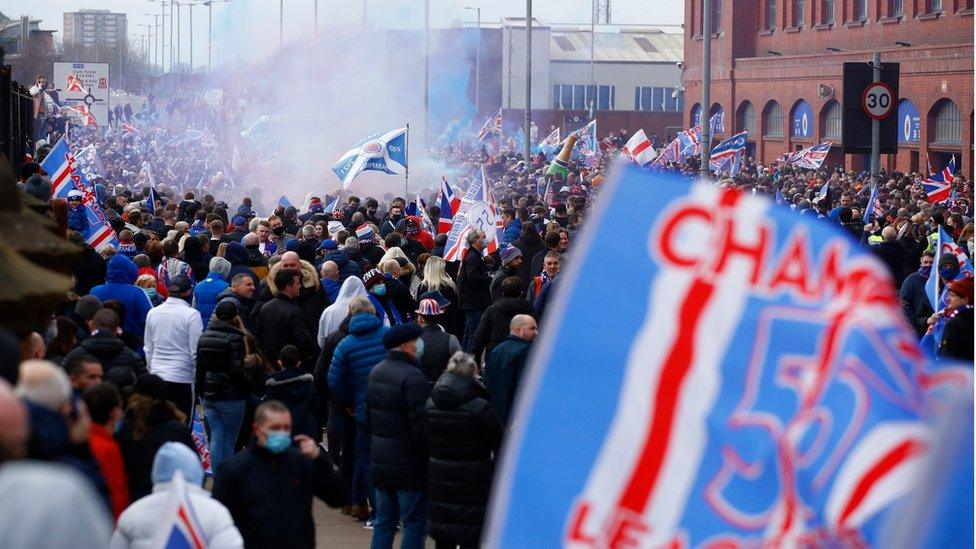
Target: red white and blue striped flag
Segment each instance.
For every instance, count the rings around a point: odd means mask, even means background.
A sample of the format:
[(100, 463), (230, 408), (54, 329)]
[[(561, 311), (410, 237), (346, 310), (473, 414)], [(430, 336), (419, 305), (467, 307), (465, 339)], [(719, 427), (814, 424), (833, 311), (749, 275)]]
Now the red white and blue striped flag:
[(107, 221), (98, 202), (93, 186), (89, 183), (63, 136), (48, 155), (42, 164), (42, 168), (51, 178), (52, 198), (66, 198), (71, 190), (78, 190), (82, 192), (82, 206), (85, 210), (85, 215), (87, 222), (87, 228), (82, 234), (88, 244), (97, 250), (109, 245), (118, 246), (117, 236), (111, 226)]

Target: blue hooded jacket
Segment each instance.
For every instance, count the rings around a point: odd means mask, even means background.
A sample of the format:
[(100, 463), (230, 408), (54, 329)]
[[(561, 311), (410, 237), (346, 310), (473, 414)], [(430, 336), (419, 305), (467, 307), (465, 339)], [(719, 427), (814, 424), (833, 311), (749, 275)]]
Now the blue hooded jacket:
[(340, 342), (334, 353), (328, 376), (329, 387), (333, 395), (340, 404), (353, 406), (355, 417), (358, 423), (364, 424), (369, 373), (383, 359), (386, 353), (382, 340), (388, 330), (375, 315), (364, 312), (356, 315), (349, 321), (349, 335)]
[(104, 302), (110, 300), (118, 300), (125, 306), (125, 318), (122, 325), (124, 331), (143, 339), (147, 315), (152, 306), (151, 302), (145, 291), (134, 284), (137, 278), (137, 267), (129, 258), (121, 254), (117, 254), (108, 261), (106, 283), (92, 288), (90, 293)]
[(208, 327), (209, 321), (214, 310), (217, 304), (219, 294), (229, 287), (227, 281), (218, 273), (214, 272), (210, 272), (207, 278), (195, 286), (194, 291), (194, 307), (200, 312), (204, 330)]

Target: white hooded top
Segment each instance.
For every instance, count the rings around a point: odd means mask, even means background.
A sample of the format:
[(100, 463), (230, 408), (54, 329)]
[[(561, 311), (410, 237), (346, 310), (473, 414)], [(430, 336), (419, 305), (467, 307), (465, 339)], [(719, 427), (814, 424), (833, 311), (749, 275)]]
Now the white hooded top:
[(324, 346), (326, 339), (339, 328), (343, 320), (348, 316), (350, 301), (355, 297), (360, 296), (367, 297), (367, 292), (363, 282), (357, 277), (351, 276), (344, 281), (339, 290), (336, 300), (324, 310), (320, 318), (317, 339), (320, 348)]

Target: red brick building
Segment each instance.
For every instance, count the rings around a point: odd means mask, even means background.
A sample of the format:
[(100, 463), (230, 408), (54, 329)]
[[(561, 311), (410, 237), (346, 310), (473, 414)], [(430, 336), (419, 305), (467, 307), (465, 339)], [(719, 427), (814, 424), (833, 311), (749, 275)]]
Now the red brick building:
[[(900, 62), (899, 154), (882, 156), (882, 166), (903, 171), (924, 170), (926, 153), (937, 170), (954, 154), (962, 172), (973, 177), (973, 24), (973, 0), (713, 0), (712, 70), (709, 115), (722, 111), (723, 126), (715, 132), (718, 140), (748, 128), (751, 152), (766, 164), (788, 151), (826, 140), (841, 144), (842, 62), (870, 61), (872, 52), (881, 52), (882, 62)], [(701, 113), (702, 0), (685, 0), (684, 120), (689, 126)], [(861, 155), (842, 156), (835, 146), (827, 162), (844, 162), (848, 169), (860, 169), (868, 164)]]

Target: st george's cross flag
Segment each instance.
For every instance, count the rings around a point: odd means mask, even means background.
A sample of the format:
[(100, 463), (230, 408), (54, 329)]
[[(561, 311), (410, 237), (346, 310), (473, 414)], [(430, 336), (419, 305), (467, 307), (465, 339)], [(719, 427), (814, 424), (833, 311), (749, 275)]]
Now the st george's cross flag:
[(381, 134), (373, 134), (361, 140), (357, 145), (342, 156), (332, 167), (333, 172), (337, 175), (342, 183), (343, 188), (347, 188), (358, 175), (365, 171), (379, 171), (389, 174), (395, 174), (407, 169), (407, 150), (408, 128), (404, 127)]
[(657, 153), (653, 148), (643, 129), (639, 129), (627, 142), (622, 150), (636, 165), (643, 166), (651, 162), (657, 157)]
[[(870, 251), (860, 248), (841, 228), (804, 216), (763, 197), (624, 165), (608, 182), (549, 304), (546, 330), (535, 343), (517, 398), (499, 469), (494, 477), (484, 547), (654, 548), (747, 547), (879, 547), (886, 520), (913, 491), (934, 489), (917, 482), (933, 444), (932, 418), (944, 413), (933, 393), (972, 389), (972, 365), (925, 362), (902, 313), (889, 271)], [(971, 512), (962, 525), (972, 531)]]

